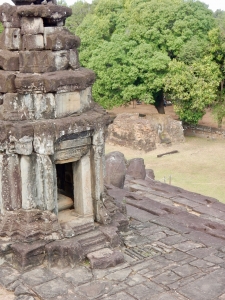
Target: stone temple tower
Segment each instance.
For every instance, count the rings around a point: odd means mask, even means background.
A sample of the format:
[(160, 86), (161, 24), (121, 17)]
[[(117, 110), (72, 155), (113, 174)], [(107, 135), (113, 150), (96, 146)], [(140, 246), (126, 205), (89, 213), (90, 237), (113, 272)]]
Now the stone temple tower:
[[(59, 6), (49, 1), (19, 0), (13, 0), (15, 6), (4, 4), (0, 6), (0, 20), (3, 24), (4, 30), (0, 37), (0, 218), (0, 242), (2, 237), (18, 242), (13, 250), (18, 252), (16, 264), (21, 264), (21, 252), (25, 253), (23, 242), (27, 247), (36, 241), (49, 241), (76, 236), (92, 230), (94, 226), (94, 221), (103, 222), (107, 215), (103, 206), (102, 196), (104, 191), (103, 182), (104, 147), (104, 130), (109, 121), (107, 113), (92, 100), (92, 85), (95, 79), (94, 71), (80, 67), (77, 49), (80, 43), (80, 39), (72, 34), (63, 26), (67, 17), (72, 13), (70, 8)], [(32, 246), (34, 250), (43, 246)]]

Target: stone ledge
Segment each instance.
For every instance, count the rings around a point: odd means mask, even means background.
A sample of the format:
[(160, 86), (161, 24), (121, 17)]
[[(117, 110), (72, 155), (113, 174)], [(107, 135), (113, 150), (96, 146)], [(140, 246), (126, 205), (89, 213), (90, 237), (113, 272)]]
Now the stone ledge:
[(55, 72), (50, 72), (43, 74), (29, 74), (25, 73), (16, 75), (15, 83), (17, 91), (22, 94), (40, 92), (46, 93), (53, 92), (71, 92), (84, 89), (89, 86), (93, 84), (95, 80), (95, 74), (92, 70), (81, 68), (75, 71), (69, 70), (63, 70)]

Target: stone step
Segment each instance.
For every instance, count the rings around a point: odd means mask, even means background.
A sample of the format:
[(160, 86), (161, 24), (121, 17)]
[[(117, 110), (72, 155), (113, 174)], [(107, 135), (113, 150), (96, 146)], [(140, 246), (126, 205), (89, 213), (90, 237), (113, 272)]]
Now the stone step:
[(98, 230), (95, 230), (86, 234), (81, 235), (77, 237), (77, 240), (81, 246), (83, 251), (84, 255), (87, 255), (88, 253), (96, 251), (106, 247), (107, 241), (106, 242), (106, 237), (102, 232)]
[(115, 266), (124, 262), (124, 257), (122, 253), (120, 251), (112, 250), (108, 248), (104, 248), (104, 249), (99, 250), (88, 254), (87, 256), (90, 262), (91, 268), (102, 269), (108, 268), (111, 267), (115, 267)]

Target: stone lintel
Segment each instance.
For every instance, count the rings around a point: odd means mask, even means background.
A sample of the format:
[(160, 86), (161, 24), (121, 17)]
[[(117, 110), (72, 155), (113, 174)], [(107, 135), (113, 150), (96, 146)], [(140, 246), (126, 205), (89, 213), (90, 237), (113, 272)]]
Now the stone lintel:
[(89, 152), (90, 146), (88, 145), (84, 145), (79, 147), (66, 149), (61, 150), (57, 150), (54, 154), (54, 162), (57, 164), (62, 164), (70, 162), (74, 162), (80, 160), (83, 155), (87, 154), (88, 150)]
[(59, 143), (55, 144), (55, 151), (68, 149), (73, 148), (74, 148), (86, 145), (90, 145), (91, 143), (91, 137), (84, 137), (86, 138), (82, 138), (67, 140), (63, 141)]

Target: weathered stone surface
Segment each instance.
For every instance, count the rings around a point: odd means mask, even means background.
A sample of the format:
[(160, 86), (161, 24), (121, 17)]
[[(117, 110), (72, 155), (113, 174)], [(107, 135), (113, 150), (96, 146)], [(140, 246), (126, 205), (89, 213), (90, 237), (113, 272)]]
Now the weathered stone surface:
[(14, 93), (16, 91), (15, 86), (15, 76), (14, 72), (4, 71), (0, 70), (0, 93)]
[(57, 118), (61, 118), (72, 114), (80, 110), (81, 106), (80, 92), (71, 92), (69, 93), (59, 93), (55, 94), (55, 117)]
[(100, 229), (110, 243), (111, 247), (116, 247), (120, 245), (121, 241), (121, 239), (118, 234), (118, 228), (113, 226), (101, 226)]
[(0, 68), (6, 71), (18, 71), (19, 69), (19, 56), (18, 52), (13, 52), (6, 50), (0, 50)]
[(4, 3), (4, 4), (0, 6), (0, 20), (5, 28), (20, 28), (20, 18), (17, 13), (17, 7), (15, 6), (13, 6), (7, 3)]
[[(46, 25), (54, 25), (62, 21), (63, 21), (72, 14), (72, 9), (64, 6), (50, 5), (22, 5), (17, 8), (17, 11), (18, 15), (25, 17), (35, 17), (46, 18)], [(30, 0), (26, 0), (22, 2), (32, 3), (31, 2), (33, 1)], [(23, 1), (15, 0), (14, 1), (21, 2)], [(40, 4), (41, 0), (38, 0), (39, 4)]]
[(146, 175), (145, 180), (148, 180), (146, 181), (150, 180), (150, 181), (155, 179), (155, 175), (153, 170), (151, 169), (146, 169)]
[(20, 273), (11, 267), (6, 265), (2, 265), (0, 271), (0, 284), (6, 288), (11, 284), (16, 281), (19, 277)]
[(52, 299), (58, 296), (63, 296), (67, 294), (70, 287), (69, 284), (68, 284), (61, 279), (60, 278), (56, 278), (58, 279), (51, 280), (35, 287), (34, 290), (37, 294), (37, 295), (43, 299)]
[(50, 270), (46, 268), (36, 268), (36, 269), (29, 271), (25, 273), (21, 276), (22, 281), (27, 285), (30, 286), (36, 286), (51, 280), (55, 279), (57, 276)]
[(124, 113), (117, 116), (112, 124), (108, 127), (108, 134), (107, 141), (113, 144), (117, 144), (122, 146), (131, 147), (132, 149), (139, 150), (150, 151), (155, 149), (158, 144), (170, 144), (176, 142), (183, 142), (184, 140), (183, 129), (181, 123), (172, 119), (169, 115), (161, 115), (157, 114), (147, 115), (145, 118), (139, 117), (139, 113), (131, 114)]
[(136, 179), (145, 179), (146, 175), (145, 165), (144, 164), (144, 160), (141, 158), (136, 158), (129, 160), (127, 163), (127, 169), (126, 174)]
[(39, 73), (54, 72), (54, 71), (67, 69), (69, 64), (69, 55), (68, 51), (61, 51), (53, 52), (46, 50), (42, 51), (20, 51), (19, 55), (20, 67), (20, 72), (23, 73)]
[(57, 32), (47, 35), (46, 40), (45, 49), (56, 51), (63, 50), (67, 50), (75, 48), (78, 48), (80, 44), (80, 38), (71, 34), (65, 30)]
[(178, 290), (181, 294), (189, 298), (189, 299), (204, 300), (202, 299), (209, 300), (214, 299), (221, 295), (225, 290), (224, 281), (224, 277), (225, 273), (224, 269), (220, 269), (204, 277), (196, 280), (193, 282), (185, 286)]
[(39, 242), (27, 243), (16, 243), (12, 245), (13, 255), (13, 266), (22, 271), (27, 270), (35, 266), (41, 265), (43, 262), (45, 256), (44, 247), (46, 243), (46, 241), (37, 241)]
[(1, 43), (2, 47), (2, 49), (14, 50), (18, 50), (21, 49), (21, 35), (20, 28), (5, 28), (5, 30), (1, 33), (0, 38)]
[(21, 192), (21, 180), (19, 163), (19, 159), (18, 155), (13, 155), (15, 154), (9, 155), (5, 154), (3, 155), (2, 164), (2, 173), (1, 177), (2, 195), (2, 207), (4, 211), (6, 211), (13, 210), (21, 208), (21, 199), (22, 201)]
[[(52, 92), (70, 92), (78, 90), (82, 90), (94, 83), (95, 77), (93, 71), (86, 69), (80, 68), (79, 70), (73, 71), (67, 71), (69, 70), (47, 73), (42, 75), (30, 74), (25, 74), (27, 73), (17, 75), (15, 81), (16, 88), (18, 92), (24, 94), (24, 93), (41, 92), (47, 93)], [(7, 92), (7, 90), (1, 90), (0, 88), (0, 92)], [(0, 81), (1, 79), (1, 72), (0, 74)]]
[(68, 282), (73, 284), (74, 286), (78, 286), (82, 284), (86, 283), (92, 280), (93, 276), (91, 271), (84, 267), (79, 267), (74, 269), (73, 269), (70, 271), (63, 274), (63, 278)]
[(31, 34), (33, 35), (42, 34), (44, 33), (44, 30), (43, 19), (39, 17), (27, 17), (23, 16), (21, 19), (21, 33), (22, 35)]
[(75, 239), (71, 238), (63, 241), (55, 241), (46, 245), (45, 249), (46, 249), (48, 265), (52, 267), (57, 266), (63, 268), (70, 266), (74, 266), (77, 263), (84, 259), (84, 253), (80, 243)]
[(51, 119), (55, 117), (55, 96), (51, 93), (46, 93), (48, 94), (44, 94), (22, 95), (25, 97), (31, 97), (33, 98), (34, 108), (34, 117), (36, 120), (47, 119)]
[[(41, 239), (51, 240), (52, 239), (58, 239), (62, 237), (62, 233), (61, 228), (58, 222), (56, 215), (48, 211), (43, 211), (36, 209), (25, 210), (21, 209), (19, 210), (4, 212), (4, 215), (1, 215), (0, 226), (0, 236), (5, 236), (10, 237), (14, 240), (30, 242)], [(25, 249), (26, 244), (24, 245)]]
[(27, 34), (22, 36), (22, 49), (23, 51), (30, 50), (40, 50), (44, 48), (44, 41), (43, 36), (42, 34), (32, 35)]
[(121, 152), (115, 151), (116, 152), (112, 152), (106, 155), (105, 162), (105, 183), (107, 184), (111, 184), (117, 187), (122, 188), (123, 188), (125, 178), (126, 170), (126, 161), (124, 156)]
[(124, 262), (124, 257), (122, 253), (118, 251), (113, 251), (108, 248), (104, 248), (106, 249), (99, 250), (88, 254), (87, 256), (90, 262), (91, 268), (103, 269), (106, 268), (111, 267), (115, 267), (116, 265)]
[(69, 52), (69, 67), (74, 70), (78, 69), (80, 66), (79, 62), (79, 58), (77, 49), (70, 49)]
[(5, 120), (14, 121), (18, 121), (30, 119), (33, 119), (33, 113), (34, 109), (32, 101), (27, 101), (29, 96), (27, 96), (27, 95), (23, 97), (20, 95), (16, 93), (6, 93), (3, 97), (3, 104), (0, 109), (1, 112), (2, 110), (2, 119)]
[(54, 153), (54, 124), (50, 121), (40, 121), (34, 125), (34, 144), (33, 142), (34, 147), (34, 151), (39, 154), (48, 155), (53, 155)]

